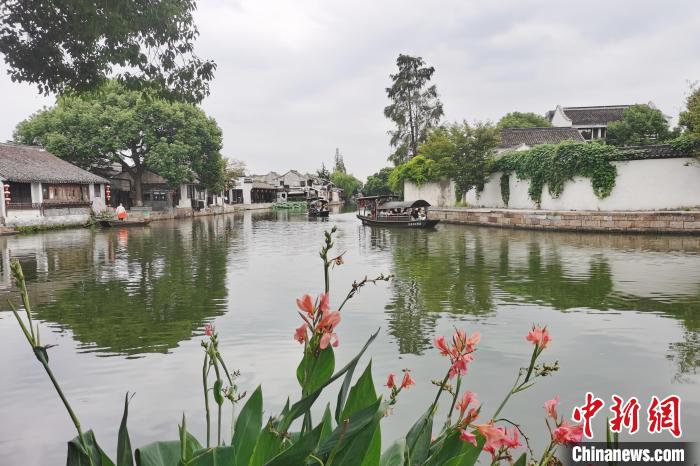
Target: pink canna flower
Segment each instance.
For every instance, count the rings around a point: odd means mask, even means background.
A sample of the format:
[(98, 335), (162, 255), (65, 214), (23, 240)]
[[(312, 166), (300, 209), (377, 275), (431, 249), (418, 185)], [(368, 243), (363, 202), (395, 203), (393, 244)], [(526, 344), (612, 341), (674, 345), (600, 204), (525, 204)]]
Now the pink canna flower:
[(392, 389), (396, 387), (395, 380), (395, 375), (394, 373), (390, 373), (388, 376), (387, 380), (386, 385), (388, 388)]
[(204, 327), (204, 332), (205, 336), (211, 337), (213, 334), (214, 330), (212, 324), (208, 323), (206, 323)]
[(413, 379), (410, 374), (410, 370), (405, 370), (404, 372), (404, 376), (401, 384), (401, 388), (408, 388), (417, 384), (415, 382)]
[(323, 313), (329, 310), (329, 295), (326, 293), (322, 293), (319, 297), (319, 303), (318, 308), (319, 312)]
[(512, 433), (512, 438), (509, 438), (507, 429), (504, 429), (506, 435), (503, 441), (504, 446), (508, 448), (516, 448), (522, 445), (519, 441), (519, 433), (517, 428), (513, 427), (511, 431)]
[(315, 313), (314, 303), (312, 298), (309, 294), (305, 294), (302, 298), (297, 298), (296, 301), (297, 305), (300, 310), (305, 312), (311, 317), (313, 317)]
[(560, 426), (552, 433), (552, 438), (555, 443), (567, 445), (577, 444), (581, 442), (583, 434), (583, 425), (571, 425), (565, 420), (563, 420)]
[(478, 403), (474, 393), (470, 391), (465, 391), (461, 399), (457, 404), (457, 408), (459, 409), (460, 413), (460, 418), (464, 416), (464, 414), (469, 406), (473, 402)]
[(558, 416), (556, 409), (556, 408), (560, 401), (560, 397), (557, 395), (552, 399), (545, 402), (544, 406), (548, 414), (556, 423)]
[(295, 330), (294, 339), (300, 343), (304, 343), (308, 339), (307, 330), (307, 324), (303, 324)]
[(336, 311), (325, 311), (317, 325), (317, 330), (324, 331), (332, 332), (339, 323), (341, 319), (340, 312)]
[(435, 346), (440, 352), (442, 356), (449, 356), (451, 353), (451, 351), (445, 340), (445, 336), (439, 336), (434, 339)]
[(468, 365), (474, 358), (469, 354), (464, 354), (458, 356), (454, 359), (451, 367), (449, 373), (449, 378), (451, 379), (458, 375), (465, 375), (468, 369)]
[(546, 327), (533, 326), (531, 331), (527, 335), (526, 339), (536, 345), (541, 349), (546, 348), (552, 340), (546, 328)]
[(476, 447), (477, 445), (477, 441), (476, 436), (472, 433), (464, 429), (460, 429), (460, 439), (463, 441), (471, 443), (472, 445)]
[(336, 333), (332, 332), (324, 332), (320, 340), (319, 347), (322, 349), (326, 349), (330, 343), (333, 347), (337, 347), (339, 344), (339, 339)]

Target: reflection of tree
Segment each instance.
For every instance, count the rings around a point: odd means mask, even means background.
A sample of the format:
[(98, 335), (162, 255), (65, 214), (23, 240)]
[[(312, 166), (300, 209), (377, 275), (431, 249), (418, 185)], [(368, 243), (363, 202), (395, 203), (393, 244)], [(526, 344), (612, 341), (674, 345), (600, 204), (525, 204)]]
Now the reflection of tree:
[(75, 339), (98, 350), (133, 355), (146, 352), (165, 352), (191, 336), (194, 329), (207, 319), (223, 313), (227, 291), (225, 287), (227, 251), (232, 229), (220, 217), (183, 223), (174, 228), (157, 225), (151, 228), (150, 234), (132, 229), (125, 238), (124, 230), (109, 233), (107, 251), (112, 260), (96, 265), (93, 273), (84, 273), (81, 280), (60, 292), (49, 303), (35, 307), (40, 319), (56, 322), (59, 328), (72, 330)]
[[(685, 329), (684, 340), (670, 345), (668, 359), (676, 363), (678, 372), (677, 379), (681, 381), (683, 374), (694, 373), (700, 365), (700, 330), (698, 308), (700, 296), (683, 295), (670, 298), (636, 296), (616, 290), (616, 284), (625, 277), (614, 277), (605, 247), (631, 247), (618, 237), (611, 237), (608, 245), (599, 237), (592, 237), (596, 248), (585, 248), (578, 236), (529, 234), (450, 228), (438, 233), (414, 231), (373, 230), (371, 248), (392, 249), (394, 261), (393, 299), (388, 307), (390, 333), (396, 338), (401, 353), (420, 353), (430, 345), (430, 337), (436, 321), (436, 310), (457, 314), (485, 315), (494, 311), (497, 301), (539, 303), (563, 311), (579, 308), (657, 313), (674, 318), (683, 323)], [(666, 244), (650, 237), (655, 250), (666, 251)], [(633, 236), (630, 240), (635, 248), (642, 249), (645, 243)], [(575, 264), (576, 274), (569, 269)]]

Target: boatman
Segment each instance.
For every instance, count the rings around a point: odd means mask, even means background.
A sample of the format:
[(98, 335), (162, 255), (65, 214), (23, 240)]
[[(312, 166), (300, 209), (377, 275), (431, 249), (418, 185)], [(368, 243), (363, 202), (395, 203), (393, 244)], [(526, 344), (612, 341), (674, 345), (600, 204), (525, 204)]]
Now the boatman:
[(121, 221), (125, 220), (127, 216), (127, 214), (126, 210), (121, 203), (120, 203), (118, 207), (116, 209), (117, 218)]

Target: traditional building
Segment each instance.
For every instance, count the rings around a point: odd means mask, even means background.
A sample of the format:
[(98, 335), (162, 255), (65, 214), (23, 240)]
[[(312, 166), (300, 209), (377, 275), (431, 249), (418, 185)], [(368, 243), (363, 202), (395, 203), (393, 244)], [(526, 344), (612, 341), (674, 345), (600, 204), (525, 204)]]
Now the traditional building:
[[(607, 134), (607, 126), (611, 122), (623, 119), (624, 111), (632, 105), (597, 106), (583, 107), (563, 107), (558, 104), (555, 109), (547, 112), (547, 116), (553, 127), (568, 127), (575, 128), (585, 140), (594, 140), (605, 139)], [(655, 108), (651, 101), (648, 106)]]
[(224, 194), (226, 203), (231, 204), (242, 204), (246, 205), (253, 204), (272, 203), (277, 201), (277, 194), (280, 189), (278, 186), (260, 181), (252, 177), (241, 177), (233, 181), (233, 186)]
[(557, 144), (561, 142), (569, 140), (576, 141), (584, 141), (584, 139), (576, 129), (568, 127), (558, 127), (552, 128), (547, 127), (543, 128), (522, 128), (504, 129), (500, 131), (500, 144), (496, 151), (498, 153), (516, 150), (514, 151), (526, 150), (536, 145), (543, 144)]
[(91, 173), (53, 155), (40, 147), (9, 144), (0, 144), (0, 180), (4, 186), (0, 193), (0, 215), (4, 224), (10, 226), (58, 225), (82, 224), (86, 222), (93, 212), (100, 212), (105, 210), (110, 195), (106, 179)]

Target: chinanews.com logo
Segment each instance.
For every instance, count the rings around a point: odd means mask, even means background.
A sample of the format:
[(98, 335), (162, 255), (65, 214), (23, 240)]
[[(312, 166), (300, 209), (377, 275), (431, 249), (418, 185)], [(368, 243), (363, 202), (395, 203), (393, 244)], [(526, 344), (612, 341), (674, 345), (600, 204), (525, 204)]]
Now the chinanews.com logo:
[(612, 395), (609, 410), (611, 414), (606, 424), (605, 442), (594, 442), (593, 419), (602, 412), (605, 406), (605, 401), (588, 392), (582, 405), (574, 407), (572, 414), (572, 420), (581, 424), (583, 436), (588, 440), (578, 444), (571, 444), (561, 452), (561, 460), (568, 465), (615, 466), (652, 464), (675, 465), (699, 465), (695, 444), (680, 441), (670, 442), (618, 442), (618, 437), (621, 432), (631, 436), (645, 429), (649, 434), (659, 434), (666, 432), (680, 440), (682, 436), (681, 411), (681, 398), (677, 395), (670, 395), (663, 398), (652, 396), (644, 408), (637, 397), (623, 398), (617, 395)]

